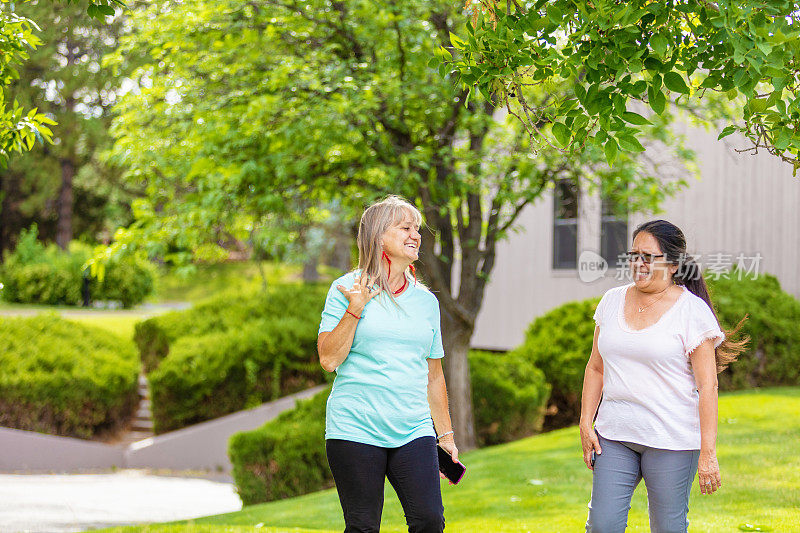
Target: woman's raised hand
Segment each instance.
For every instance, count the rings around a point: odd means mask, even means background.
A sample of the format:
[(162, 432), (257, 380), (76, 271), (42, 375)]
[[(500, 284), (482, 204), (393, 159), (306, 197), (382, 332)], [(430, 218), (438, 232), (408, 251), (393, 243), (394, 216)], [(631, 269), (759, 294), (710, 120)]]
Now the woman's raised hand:
[(361, 275), (355, 275), (354, 282), (352, 289), (348, 289), (342, 285), (337, 285), (337, 289), (346, 297), (349, 303), (348, 308), (351, 312), (359, 314), (370, 300), (381, 292), (381, 288), (374, 286), (376, 277), (372, 277), (368, 278), (366, 283), (361, 283)]

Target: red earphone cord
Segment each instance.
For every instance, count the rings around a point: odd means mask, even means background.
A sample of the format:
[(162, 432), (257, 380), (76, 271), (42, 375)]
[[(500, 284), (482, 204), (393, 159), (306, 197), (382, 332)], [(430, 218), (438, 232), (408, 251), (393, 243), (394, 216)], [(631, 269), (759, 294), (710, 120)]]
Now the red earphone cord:
[[(387, 276), (387, 280), (391, 273), (391, 261), (385, 251), (382, 252), (382, 257), (385, 258), (389, 266), (389, 270)], [(404, 283), (401, 288), (396, 291), (393, 291), (393, 294), (398, 294), (404, 290), (407, 284), (407, 280), (404, 276)], [(416, 285), (417, 281), (415, 270), (415, 268), (412, 263), (409, 267), (411, 271), (414, 278), (414, 282)]]

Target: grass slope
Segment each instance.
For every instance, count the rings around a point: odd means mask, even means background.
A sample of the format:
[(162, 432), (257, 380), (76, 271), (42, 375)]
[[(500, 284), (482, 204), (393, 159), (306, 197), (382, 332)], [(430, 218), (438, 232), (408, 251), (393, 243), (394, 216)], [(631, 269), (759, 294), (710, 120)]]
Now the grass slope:
[[(720, 492), (709, 497), (700, 495), (695, 480), (690, 503), (690, 532), (746, 531), (745, 523), (760, 526), (762, 531), (797, 531), (800, 520), (800, 455), (797, 450), (800, 437), (800, 388), (780, 388), (726, 394), (721, 397), (718, 454), (723, 474), (723, 486)], [(573, 427), (465, 454), (463, 458), (469, 469), (461, 485), (453, 487), (443, 483), (447, 530), (457, 532), (572, 532), (583, 530), (591, 488), (591, 472), (582, 464), (577, 427)], [(248, 507), (239, 512), (208, 517), (178, 524), (118, 528), (112, 531), (146, 531), (162, 533), (209, 532), (273, 532), (343, 531), (343, 523), (336, 492), (329, 490), (291, 499)], [(393, 491), (387, 483), (382, 532), (406, 532), (402, 510)], [(633, 498), (628, 531), (648, 531), (645, 485), (641, 483)]]

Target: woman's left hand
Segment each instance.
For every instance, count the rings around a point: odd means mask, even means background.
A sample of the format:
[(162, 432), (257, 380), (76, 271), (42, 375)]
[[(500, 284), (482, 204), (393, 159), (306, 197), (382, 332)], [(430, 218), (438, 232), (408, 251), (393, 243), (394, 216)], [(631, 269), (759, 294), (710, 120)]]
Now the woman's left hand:
[(701, 451), (698, 462), (698, 477), (702, 494), (711, 494), (721, 487), (721, 473), (714, 449), (710, 451)]
[[(458, 462), (458, 450), (455, 444), (454, 440), (453, 435), (449, 435), (439, 440), (438, 444), (451, 455), (453, 462)], [(440, 471), (439, 474), (441, 479), (447, 479), (445, 475)]]

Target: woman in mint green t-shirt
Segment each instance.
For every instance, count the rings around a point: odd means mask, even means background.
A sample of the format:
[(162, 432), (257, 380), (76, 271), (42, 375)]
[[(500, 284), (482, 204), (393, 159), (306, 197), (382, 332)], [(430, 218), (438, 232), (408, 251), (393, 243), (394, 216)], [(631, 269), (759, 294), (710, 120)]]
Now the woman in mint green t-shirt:
[(403, 506), (410, 532), (438, 533), (444, 529), (436, 440), (457, 462), (458, 454), (454, 441), (441, 362), (444, 353), (441, 339), (439, 306), (436, 297), (416, 280), (412, 263), (419, 258), (421, 213), (412, 205), (397, 196), (391, 196), (366, 209), (361, 219), (358, 234), (359, 268), (333, 281), (327, 297), (319, 330), (318, 347), (320, 362), (324, 369), (337, 374), (328, 400), (326, 418), (326, 451), (343, 510), (347, 532), (379, 532), (385, 479), (389, 479)]

